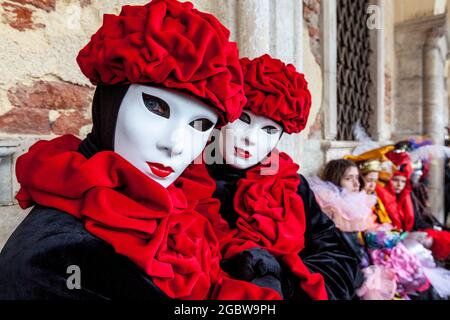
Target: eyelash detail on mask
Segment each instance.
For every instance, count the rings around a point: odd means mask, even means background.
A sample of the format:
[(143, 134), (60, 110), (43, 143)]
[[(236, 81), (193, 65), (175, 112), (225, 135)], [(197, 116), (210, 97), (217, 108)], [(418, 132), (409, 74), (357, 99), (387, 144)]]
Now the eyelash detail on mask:
[(151, 112), (157, 115), (165, 118), (168, 119), (170, 118), (170, 108), (168, 104), (163, 100), (157, 97), (144, 93), (142, 93), (142, 96), (143, 102), (147, 109)]
[(209, 120), (205, 118), (201, 118), (193, 121), (189, 124), (190, 126), (199, 131), (204, 132), (210, 130), (214, 125), (214, 123)]
[(249, 115), (247, 113), (243, 112), (240, 117), (239, 120), (243, 121), (245, 123), (249, 124), (251, 123), (251, 119)]
[(272, 126), (266, 126), (261, 129), (263, 130), (267, 133), (271, 135), (278, 133), (279, 131), (276, 127)]

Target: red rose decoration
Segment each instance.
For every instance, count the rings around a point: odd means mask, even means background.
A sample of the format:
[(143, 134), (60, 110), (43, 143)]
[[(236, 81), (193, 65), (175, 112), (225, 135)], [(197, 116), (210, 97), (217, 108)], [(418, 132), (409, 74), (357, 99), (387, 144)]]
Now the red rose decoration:
[(297, 189), (300, 183), (300, 179), (297, 172), (299, 168), (286, 153), (274, 152), (268, 162), (276, 161), (278, 169), (276, 174), (262, 175), (260, 165), (247, 171), (246, 177), (239, 180), (234, 199), (234, 207), (239, 216), (236, 223), (238, 232), (230, 242), (232, 243), (227, 250), (226, 257), (230, 257), (244, 250), (259, 246), (278, 256), (300, 252), (303, 248), (304, 244), (305, 218), (302, 198), (298, 196)]
[[(196, 300), (207, 299), (212, 284), (218, 279), (220, 272), (219, 264), (220, 260), (219, 245), (217, 239), (211, 226), (207, 220), (194, 211), (170, 216), (167, 220), (163, 222), (160, 226), (166, 225), (166, 228), (162, 228), (165, 233), (157, 252), (154, 258), (159, 262), (168, 265), (173, 272), (168, 277), (154, 278), (153, 281), (159, 288), (173, 297), (194, 299)], [(176, 296), (172, 295), (176, 292)]]
[(253, 60), (246, 58), (241, 59), (241, 64), (244, 75), (244, 88), (247, 99), (248, 99), (246, 107), (256, 114), (268, 117), (282, 125), (286, 133), (300, 133), (306, 126), (311, 106), (311, 95), (306, 81), (304, 75), (296, 71), (295, 67), (291, 64), (286, 65), (280, 60), (272, 58), (267, 54)]
[(92, 37), (88, 45), (80, 51), (77, 60), (82, 72), (95, 84), (143, 83), (156, 84), (175, 89), (185, 90), (215, 107), (219, 113), (221, 124), (233, 121), (239, 117), (246, 100), (243, 90), (243, 78), (236, 43), (229, 41), (229, 31), (213, 16), (194, 9), (192, 3), (181, 3), (175, 0), (154, 0), (144, 6), (124, 6), (119, 16), (108, 14), (104, 15), (103, 25)]

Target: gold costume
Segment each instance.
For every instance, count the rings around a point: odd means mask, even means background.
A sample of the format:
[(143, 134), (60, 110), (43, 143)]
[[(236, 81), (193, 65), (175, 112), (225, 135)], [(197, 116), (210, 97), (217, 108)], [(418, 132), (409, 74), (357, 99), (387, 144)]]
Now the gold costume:
[(377, 197), (377, 202), (373, 209), (373, 211), (376, 215), (377, 217), (378, 223), (382, 224), (386, 223), (391, 224), (392, 222), (382, 202), (378, 196)]

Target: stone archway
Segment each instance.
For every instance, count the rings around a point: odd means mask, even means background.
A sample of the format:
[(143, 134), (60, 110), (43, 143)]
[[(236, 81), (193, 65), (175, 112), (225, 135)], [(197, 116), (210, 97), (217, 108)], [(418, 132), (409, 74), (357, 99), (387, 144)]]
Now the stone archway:
[[(434, 144), (443, 145), (445, 136), (445, 127), (448, 123), (448, 111), (446, 75), (447, 61), (450, 45), (450, 34), (447, 14), (427, 16), (410, 20), (397, 24), (395, 28), (396, 60), (397, 61), (395, 107), (394, 117), (395, 125), (394, 139), (399, 140), (416, 136), (431, 139)], [(435, 216), (443, 223), (444, 217), (444, 168), (443, 161), (434, 159), (431, 163), (429, 193), (430, 191), (430, 208)]]

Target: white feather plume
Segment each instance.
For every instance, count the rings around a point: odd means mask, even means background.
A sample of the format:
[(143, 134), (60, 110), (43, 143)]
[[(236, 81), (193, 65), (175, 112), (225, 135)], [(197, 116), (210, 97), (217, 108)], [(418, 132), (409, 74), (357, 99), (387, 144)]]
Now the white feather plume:
[(433, 287), (441, 298), (446, 298), (450, 297), (450, 271), (443, 268), (438, 267), (434, 268), (429, 268), (425, 267), (424, 270), (425, 274)]
[(408, 251), (417, 257), (420, 262), (426, 276), (430, 283), (441, 298), (446, 298), (450, 297), (450, 271), (443, 268), (437, 266), (435, 262), (431, 251), (423, 246), (423, 244), (416, 240), (413, 235), (409, 235), (403, 242)]
[(360, 155), (368, 151), (379, 148), (380, 146), (379, 144), (372, 140), (365, 130), (361, 125), (359, 121), (354, 125), (353, 131), (355, 138), (359, 143), (360, 141), (360, 145), (353, 150), (352, 155), (356, 156)]
[(442, 159), (447, 158), (445, 157), (450, 158), (450, 148), (448, 147), (443, 146), (439, 145), (426, 145), (408, 153), (412, 162), (415, 162), (419, 160)]

